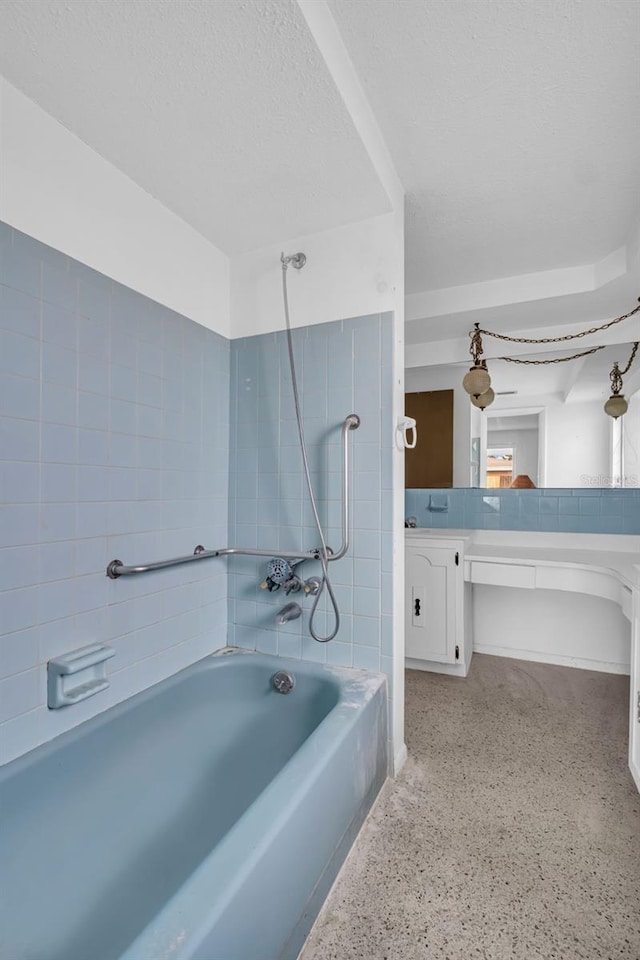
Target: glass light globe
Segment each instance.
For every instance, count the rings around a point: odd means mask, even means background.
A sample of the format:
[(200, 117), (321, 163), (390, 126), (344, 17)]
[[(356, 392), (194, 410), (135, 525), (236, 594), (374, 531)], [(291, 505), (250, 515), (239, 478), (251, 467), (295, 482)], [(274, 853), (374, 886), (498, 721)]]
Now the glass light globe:
[(610, 416), (615, 419), (625, 414), (628, 408), (628, 404), (624, 396), (619, 394), (612, 394), (604, 405), (604, 411)]
[(476, 398), (480, 396), (490, 388), (491, 384), (491, 378), (486, 368), (479, 365), (474, 365), (465, 376), (463, 380), (463, 387), (467, 393)]
[(495, 401), (495, 393), (490, 386), (489, 389), (477, 397), (473, 396), (470, 398), (473, 405), (483, 410)]

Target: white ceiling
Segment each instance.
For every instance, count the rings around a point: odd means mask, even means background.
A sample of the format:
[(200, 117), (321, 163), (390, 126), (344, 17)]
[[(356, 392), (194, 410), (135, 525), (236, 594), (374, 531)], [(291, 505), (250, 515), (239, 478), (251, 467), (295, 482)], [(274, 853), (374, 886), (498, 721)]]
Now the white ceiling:
[[(473, 322), (498, 330), (533, 328), (565, 322), (597, 322), (630, 310), (638, 294), (640, 199), (640, 1), (631, 0), (327, 0), (407, 192), (406, 217), (407, 342), (413, 345), (464, 336)], [(230, 256), (375, 215), (391, 206), (336, 79), (318, 47), (297, 0), (1, 0), (0, 5), (0, 72), (54, 117)]]
[(271, 243), (366, 218), (390, 210), (388, 198), (295, 0), (152, 0), (83, 0), (71, 3), (60, 0), (4, 0), (0, 5), (0, 71), (19, 89), (223, 251), (232, 256)]
[(406, 189), (406, 279), (407, 293), (595, 262), (626, 242), (640, 214), (640, 42), (640, 4), (632, 0), (412, 0), (328, 0)]

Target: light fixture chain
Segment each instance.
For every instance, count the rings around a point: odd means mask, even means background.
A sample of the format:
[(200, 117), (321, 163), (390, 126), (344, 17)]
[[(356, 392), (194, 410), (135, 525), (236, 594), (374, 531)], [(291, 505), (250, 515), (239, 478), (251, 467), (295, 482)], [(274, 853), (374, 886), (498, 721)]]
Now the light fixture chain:
[(633, 346), (631, 354), (628, 362), (624, 370), (619, 371), (621, 376), (625, 375), (629, 371), (637, 353), (640, 341), (636, 341)]
[(484, 329), (480, 329), (478, 333), (498, 339), (516, 343), (535, 344), (543, 344), (561, 342), (581, 338), (608, 329), (614, 325), (629, 318), (640, 311), (640, 304), (628, 313), (612, 320), (600, 326), (594, 327), (578, 333), (556, 337), (536, 339), (537, 338), (519, 338), (497, 333)]
[(494, 358), (500, 360), (527, 365), (544, 365), (560, 363), (573, 360), (593, 354), (603, 349), (605, 346), (600, 346), (569, 356), (551, 359), (539, 360), (525, 360), (513, 357), (500, 357)]

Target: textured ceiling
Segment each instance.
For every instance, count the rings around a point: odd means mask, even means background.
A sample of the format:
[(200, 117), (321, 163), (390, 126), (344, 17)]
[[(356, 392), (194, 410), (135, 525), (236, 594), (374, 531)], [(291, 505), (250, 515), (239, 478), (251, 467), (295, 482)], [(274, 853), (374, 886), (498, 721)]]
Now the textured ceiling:
[(388, 210), (389, 202), (295, 0), (152, 0), (83, 0), (79, 3), (7, 0), (0, 3), (0, 70), (6, 78), (109, 161), (228, 254), (236, 254), (271, 243), (369, 217)]
[[(454, 313), (454, 304), (423, 317), (409, 309), (408, 344), (460, 336), (474, 321), (505, 330), (614, 316), (635, 301), (637, 280), (628, 275), (597, 290), (549, 300), (544, 288), (544, 272), (596, 263), (625, 244), (640, 220), (640, 1), (627, 0), (327, 0), (407, 192), (406, 292), (455, 290), (481, 281), (539, 273), (542, 286), (515, 304), (503, 299), (491, 311), (476, 309), (470, 293), (466, 314)], [(388, 198), (296, 0), (0, 0), (0, 69), (14, 85), (230, 256), (388, 211)]]
[(407, 293), (595, 262), (625, 243), (640, 214), (640, 3), (632, 0), (328, 0), (406, 190), (406, 279)]

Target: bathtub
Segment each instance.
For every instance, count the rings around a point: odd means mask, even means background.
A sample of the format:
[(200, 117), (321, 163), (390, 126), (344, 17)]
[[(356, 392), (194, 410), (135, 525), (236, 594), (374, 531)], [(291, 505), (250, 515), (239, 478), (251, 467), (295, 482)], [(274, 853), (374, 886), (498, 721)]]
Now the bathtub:
[[(368, 810), (386, 777), (386, 690), (383, 676), (225, 649), (0, 768), (0, 958), (10, 960), (294, 960)], [(277, 693), (269, 680), (274, 672), (285, 669), (295, 674), (296, 686), (288, 696)]]

